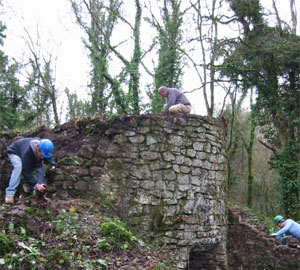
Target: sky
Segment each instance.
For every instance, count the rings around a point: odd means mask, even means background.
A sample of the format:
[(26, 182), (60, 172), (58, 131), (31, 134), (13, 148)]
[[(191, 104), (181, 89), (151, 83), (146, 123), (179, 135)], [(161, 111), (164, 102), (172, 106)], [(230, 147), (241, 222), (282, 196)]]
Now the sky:
[[(1, 20), (6, 24), (7, 28), (5, 33), (7, 37), (4, 42), (4, 50), (7, 55), (13, 57), (22, 62), (23, 59), (27, 59), (25, 53), (28, 49), (25, 40), (27, 36), (26, 31), (28, 31), (31, 38), (35, 41), (38, 33), (41, 38), (40, 40), (43, 53), (49, 53), (56, 58), (55, 74), (56, 80), (56, 86), (62, 91), (67, 87), (71, 92), (75, 92), (83, 97), (87, 97), (87, 86), (89, 82), (89, 63), (87, 55), (87, 51), (84, 47), (82, 40), (83, 31), (76, 23), (73, 15), (71, 11), (69, 0), (2, 0), (3, 8), (2, 7)], [(206, 111), (201, 92), (197, 91), (187, 95), (191, 101), (193, 108), (193, 113), (205, 115)], [(276, 0), (278, 5), (281, 18), (288, 20), (290, 11), (289, 8), (288, 0)], [(183, 79), (183, 90), (194, 89), (194, 83), (193, 72), (186, 72)], [(272, 5), (272, 0), (261, 0), (262, 5), (271, 9)], [(61, 96), (60, 103), (61, 108), (65, 105), (65, 98)], [(133, 0), (127, 0), (128, 13), (131, 9), (129, 5), (133, 3)], [(151, 37), (147, 32), (143, 39), (143, 42)], [(223, 100), (221, 97), (217, 104), (221, 106)], [(187, 4), (190, 0), (182, 0), (182, 4)], [(25, 77), (20, 77), (21, 83), (25, 81)], [(296, 0), (299, 9), (300, 1)], [(121, 35), (125, 33), (121, 31), (119, 38), (121, 39)]]
[(24, 29), (30, 32), (30, 36), (35, 42), (38, 32), (41, 37), (41, 45), (43, 52), (50, 53), (57, 58), (56, 69), (56, 82), (58, 87), (62, 89), (68, 88), (73, 91), (85, 89), (88, 81), (88, 64), (87, 53), (82, 42), (82, 31), (79, 27), (73, 20), (74, 19), (70, 13), (70, 5), (68, 1), (64, 0), (4, 0), (5, 20), (3, 20), (7, 26), (5, 43), (4, 44), (4, 49), (7, 55), (16, 57), (18, 61), (26, 58), (23, 53), (28, 50), (24, 40), (28, 37)]

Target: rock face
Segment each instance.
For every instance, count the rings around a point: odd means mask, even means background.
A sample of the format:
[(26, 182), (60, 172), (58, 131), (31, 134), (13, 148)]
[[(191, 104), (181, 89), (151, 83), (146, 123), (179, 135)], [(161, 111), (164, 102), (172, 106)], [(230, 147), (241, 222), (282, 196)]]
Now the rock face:
[[(124, 117), (105, 122), (95, 119), (75, 121), (49, 130), (42, 129), (30, 135), (51, 138), (54, 142), (56, 159), (58, 166), (56, 173), (49, 178), (49, 191), (55, 196), (66, 193), (76, 196), (87, 196), (91, 194), (96, 194), (112, 205), (125, 221), (145, 233), (159, 243), (164, 245), (168, 248), (176, 263), (178, 269), (226, 269), (225, 181), (224, 176), (225, 163), (224, 150), (224, 126), (218, 120), (194, 115), (186, 116), (168, 115), (147, 115)], [(4, 147), (14, 139), (15, 135), (1, 136), (0, 154), (2, 152), (1, 167), (1, 191), (5, 190), (3, 183), (7, 182), (9, 175), (9, 160), (3, 157)]]

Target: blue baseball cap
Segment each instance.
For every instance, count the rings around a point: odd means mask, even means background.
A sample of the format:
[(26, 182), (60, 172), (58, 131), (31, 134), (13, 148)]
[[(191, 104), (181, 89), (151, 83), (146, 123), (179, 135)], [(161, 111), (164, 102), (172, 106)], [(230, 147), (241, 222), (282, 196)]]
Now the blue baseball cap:
[(51, 152), (53, 151), (54, 147), (54, 145), (52, 141), (48, 139), (42, 139), (40, 142), (40, 149), (43, 156), (43, 158), (47, 158), (48, 159), (52, 157)]

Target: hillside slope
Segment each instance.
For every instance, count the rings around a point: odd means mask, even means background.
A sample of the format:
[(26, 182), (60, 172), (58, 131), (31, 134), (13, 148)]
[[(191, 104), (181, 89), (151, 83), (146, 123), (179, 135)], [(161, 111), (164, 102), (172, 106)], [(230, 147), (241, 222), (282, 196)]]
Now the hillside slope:
[(111, 213), (108, 206), (95, 197), (91, 201), (75, 199), (60, 200), (56, 199), (48, 200), (31, 196), (26, 197), (22, 196), (14, 206), (0, 204), (0, 269), (41, 270), (78, 269), (91, 270), (98, 269), (103, 270), (107, 269), (132, 270), (162, 270), (172, 269), (172, 267), (166, 267), (162, 262), (168, 263), (161, 251), (149, 246), (139, 238), (134, 235), (127, 226)]

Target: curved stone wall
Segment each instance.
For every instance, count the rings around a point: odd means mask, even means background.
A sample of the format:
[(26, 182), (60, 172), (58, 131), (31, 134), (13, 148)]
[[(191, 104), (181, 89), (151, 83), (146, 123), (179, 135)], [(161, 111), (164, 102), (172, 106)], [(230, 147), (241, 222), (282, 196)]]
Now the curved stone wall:
[[(96, 119), (88, 119), (71, 122), (58, 126), (52, 130), (41, 129), (29, 135), (51, 138), (55, 145), (55, 154), (58, 165), (57, 173), (49, 178), (49, 191), (54, 196), (63, 196), (67, 193), (74, 196), (96, 194), (111, 204), (118, 213), (132, 226), (147, 233), (151, 237), (160, 244), (164, 244), (174, 258), (178, 269), (226, 269), (226, 261), (225, 181), (224, 176), (225, 162), (224, 151), (224, 127), (221, 122), (216, 119), (192, 115), (186, 116), (165, 114), (159, 115), (124, 116), (111, 121), (103, 121)], [(1, 135), (0, 143), (1, 165), (1, 183), (7, 182), (9, 172), (8, 159), (3, 157), (5, 148), (15, 135)]]

